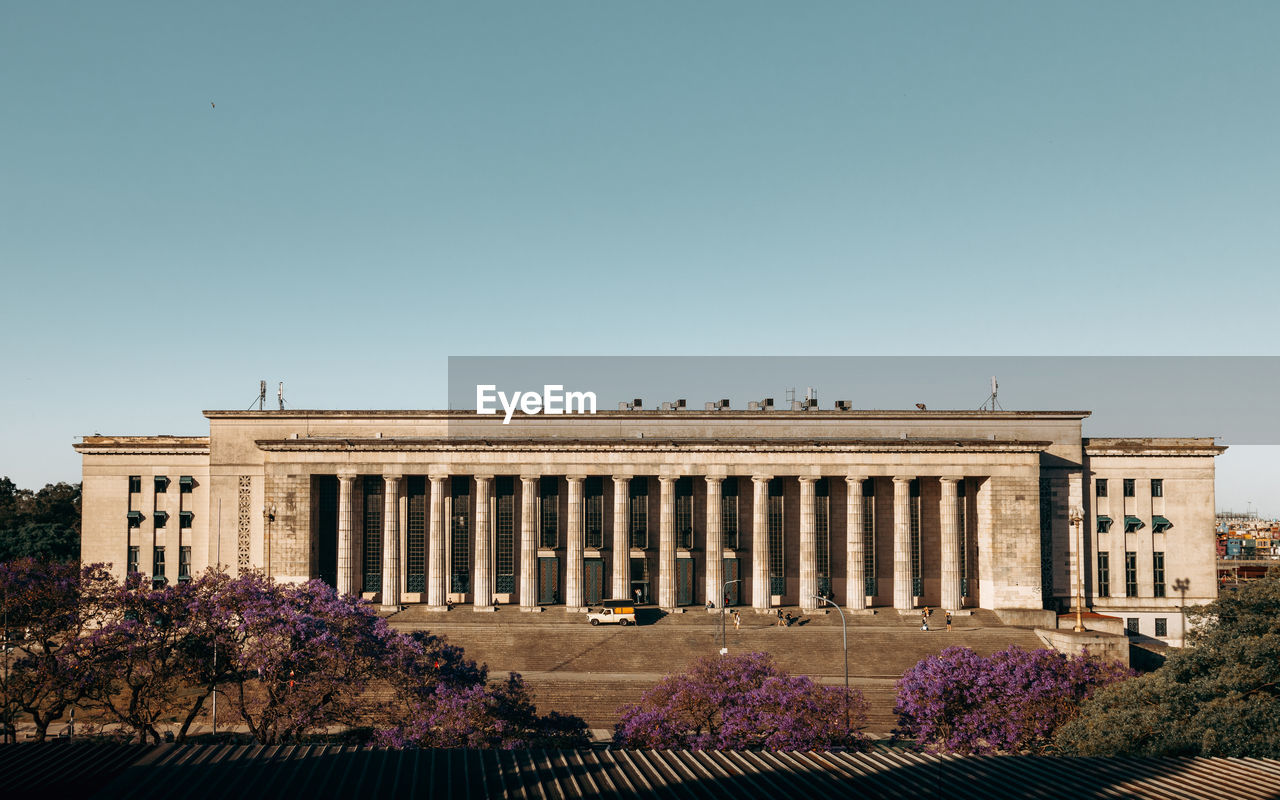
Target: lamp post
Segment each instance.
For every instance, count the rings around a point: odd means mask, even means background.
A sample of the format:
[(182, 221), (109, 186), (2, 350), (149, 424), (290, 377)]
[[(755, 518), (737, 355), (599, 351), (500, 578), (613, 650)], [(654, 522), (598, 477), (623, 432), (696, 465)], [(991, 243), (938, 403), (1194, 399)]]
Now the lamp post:
[(844, 699), (846, 723), (846, 741), (850, 733), (849, 709), (848, 704), (849, 697), (848, 662), (847, 657), (848, 653), (847, 646), (847, 626), (845, 617), (840, 606), (824, 597), (813, 595), (812, 598), (823, 604), (829, 605), (836, 609), (840, 614), (842, 625), (842, 636), (844, 656), (844, 679), (845, 695)]
[(1083, 539), (1082, 526), (1083, 517), (1079, 508), (1073, 507), (1070, 512), (1070, 522), (1075, 527), (1077, 536), (1076, 581), (1075, 614), (1076, 618), (1074, 631), (1078, 633), (1087, 631), (1082, 621), (1083, 600), (1082, 579), (1084, 562), (1083, 557), (1084, 543)]
[[(719, 654), (723, 656), (727, 654), (727, 643), (725, 621), (726, 623), (726, 603), (722, 603), (721, 608), (722, 630), (722, 646)], [(735, 579), (724, 583), (722, 587), (721, 596), (723, 598), (727, 597), (727, 586), (741, 582), (741, 579)]]

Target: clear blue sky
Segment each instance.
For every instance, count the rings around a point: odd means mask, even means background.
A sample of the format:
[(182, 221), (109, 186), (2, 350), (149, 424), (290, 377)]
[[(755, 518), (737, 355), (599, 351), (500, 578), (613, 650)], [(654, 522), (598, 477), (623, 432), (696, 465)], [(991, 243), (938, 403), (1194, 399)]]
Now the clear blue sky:
[[(445, 403), (445, 358), (465, 354), (1275, 354), (1280, 222), (1280, 3), (981, 3), (547, 2), (304, 4), (45, 3), (8, 3), (0, 33), (0, 267), (3, 271), (4, 392), (0, 393), (0, 472), (27, 486), (79, 476), (72, 438), (83, 433), (204, 432), (200, 408), (247, 407), (261, 378), (285, 381), (290, 402), (307, 407), (432, 407)], [(1220, 503), (1280, 514), (1274, 469), (1264, 486), (1228, 485), (1230, 455), (1221, 460)]]

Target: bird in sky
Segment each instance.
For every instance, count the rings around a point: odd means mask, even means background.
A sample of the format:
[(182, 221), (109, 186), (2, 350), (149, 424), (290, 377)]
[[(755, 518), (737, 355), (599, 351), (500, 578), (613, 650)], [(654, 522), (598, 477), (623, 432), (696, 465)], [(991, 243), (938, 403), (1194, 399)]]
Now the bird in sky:
[(920, 403), (919, 403), (914, 404), (916, 405), (917, 409), (922, 410), (926, 410), (926, 404)]
[(212, 101), (211, 104), (211, 108), (216, 108), (216, 106)]

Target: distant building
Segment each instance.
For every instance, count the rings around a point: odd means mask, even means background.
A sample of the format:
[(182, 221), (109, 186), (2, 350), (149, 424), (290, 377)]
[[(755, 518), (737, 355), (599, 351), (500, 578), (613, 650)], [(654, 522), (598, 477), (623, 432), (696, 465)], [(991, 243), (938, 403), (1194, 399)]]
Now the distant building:
[(746, 604), (762, 612), (783, 605), (812, 609), (823, 594), (851, 610), (916, 607), (1067, 610), (1075, 597), (1078, 542), (1083, 541), (1082, 595), (1093, 610), (1123, 617), (1130, 631), (1179, 643), (1182, 635), (1181, 607), (1215, 598), (1214, 457), (1225, 449), (1209, 439), (1083, 438), (1084, 411), (947, 411), (771, 410), (735, 411), (715, 406), (706, 410), (622, 410), (585, 415), (516, 415), (512, 421), (460, 411), (207, 411), (209, 436), (86, 436), (76, 449), (83, 457), (83, 560), (179, 581), (221, 561), (233, 571), (256, 567), (286, 581), (318, 578), (391, 607), (412, 603), (488, 610), (505, 603), (531, 610), (556, 603), (578, 609), (604, 598), (636, 596), (669, 609)]

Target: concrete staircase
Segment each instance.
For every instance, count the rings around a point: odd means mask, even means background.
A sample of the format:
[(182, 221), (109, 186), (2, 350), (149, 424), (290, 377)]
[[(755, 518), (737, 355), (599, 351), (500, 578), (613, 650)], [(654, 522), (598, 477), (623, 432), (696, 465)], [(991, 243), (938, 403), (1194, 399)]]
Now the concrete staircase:
[[(463, 606), (451, 612), (430, 613), (413, 606), (388, 620), (400, 630), (428, 630), (465, 649), (466, 657), (488, 665), (492, 678), (519, 671), (535, 692), (540, 712), (555, 710), (584, 717), (592, 729), (610, 729), (618, 719), (619, 705), (637, 702), (643, 692), (667, 674), (682, 671), (696, 658), (717, 653), (721, 645), (720, 617), (700, 609), (684, 614), (662, 614), (654, 609), (642, 609), (638, 627), (588, 626), (584, 615), (554, 610), (534, 615), (503, 607), (496, 613), (478, 614)], [(894, 681), (921, 659), (957, 644), (987, 654), (1013, 646), (1034, 650), (1042, 646), (1032, 629), (1002, 625), (990, 611), (955, 617), (952, 632), (942, 630), (942, 614), (934, 612), (930, 632), (919, 631), (920, 615), (881, 610), (878, 614), (848, 615), (848, 666), (851, 686), (862, 691), (870, 706), (869, 732), (883, 735), (893, 727)], [(833, 685), (843, 684), (844, 666), (840, 619), (836, 613), (812, 615), (789, 627), (777, 627), (775, 617), (740, 611), (743, 625), (736, 631), (728, 620), (723, 633), (730, 653), (768, 651), (783, 669)]]

